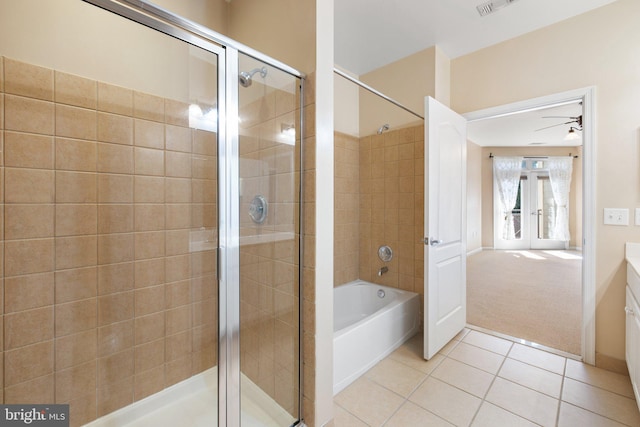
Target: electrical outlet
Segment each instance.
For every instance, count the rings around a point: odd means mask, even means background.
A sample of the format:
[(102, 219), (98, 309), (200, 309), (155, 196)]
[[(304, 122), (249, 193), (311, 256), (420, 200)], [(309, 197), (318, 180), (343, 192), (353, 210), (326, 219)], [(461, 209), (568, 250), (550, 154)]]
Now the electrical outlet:
[(604, 208), (604, 225), (620, 225), (625, 226), (629, 225), (629, 210), (620, 208)]

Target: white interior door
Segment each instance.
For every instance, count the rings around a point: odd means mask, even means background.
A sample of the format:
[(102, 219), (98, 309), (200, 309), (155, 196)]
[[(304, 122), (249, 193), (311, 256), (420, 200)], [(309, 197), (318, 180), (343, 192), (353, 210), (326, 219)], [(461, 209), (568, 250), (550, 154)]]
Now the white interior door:
[(424, 358), (430, 359), (459, 332), (466, 326), (466, 124), (467, 120), (429, 96), (425, 100), (425, 218), (424, 303)]

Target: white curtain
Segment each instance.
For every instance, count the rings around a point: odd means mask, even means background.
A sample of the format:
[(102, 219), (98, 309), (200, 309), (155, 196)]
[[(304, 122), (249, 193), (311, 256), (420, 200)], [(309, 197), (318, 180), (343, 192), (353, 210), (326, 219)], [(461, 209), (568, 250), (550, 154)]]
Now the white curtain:
[(505, 221), (502, 233), (502, 239), (509, 240), (515, 239), (515, 233), (513, 216), (512, 211), (516, 204), (521, 173), (523, 157), (493, 157), (493, 170), (501, 208), (504, 214)]
[(551, 238), (563, 241), (569, 241), (570, 237), (568, 215), (568, 208), (569, 196), (572, 174), (572, 167), (573, 161), (572, 157), (549, 157), (548, 162), (549, 174), (549, 178), (554, 200), (557, 206), (557, 212)]

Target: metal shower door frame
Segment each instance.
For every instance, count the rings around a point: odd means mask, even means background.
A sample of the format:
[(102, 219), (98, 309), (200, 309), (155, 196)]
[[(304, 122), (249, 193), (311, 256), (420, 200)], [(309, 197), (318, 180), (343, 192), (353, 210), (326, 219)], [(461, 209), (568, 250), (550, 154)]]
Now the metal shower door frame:
[[(240, 426), (241, 419), (240, 374), (240, 276), (239, 163), (239, 136), (238, 115), (239, 105), (238, 80), (226, 76), (239, 76), (239, 52), (281, 70), (301, 80), (300, 109), (304, 106), (303, 98), (304, 74), (285, 64), (211, 30), (143, 0), (82, 0), (214, 54), (218, 57), (218, 219), (219, 224), (218, 237), (219, 328), (218, 349), (218, 426)], [(299, 383), (298, 418), (302, 419), (302, 314), (299, 306)], [(300, 128), (302, 142), (303, 114), (300, 114)], [(302, 221), (302, 198), (300, 193), (300, 221)], [(299, 283), (302, 283), (302, 269), (299, 265)], [(300, 288), (299, 301), (302, 301), (302, 292)], [(302, 260), (302, 240), (300, 248)], [(300, 190), (302, 191), (302, 172)]]

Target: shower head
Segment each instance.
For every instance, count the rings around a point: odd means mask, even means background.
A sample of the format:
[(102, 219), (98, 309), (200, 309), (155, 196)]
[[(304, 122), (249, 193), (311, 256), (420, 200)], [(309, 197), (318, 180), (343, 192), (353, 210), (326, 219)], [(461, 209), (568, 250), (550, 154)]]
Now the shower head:
[(377, 134), (381, 134), (385, 131), (389, 130), (390, 127), (389, 124), (385, 124), (379, 128), (377, 132)]
[(249, 87), (252, 83), (252, 78), (254, 74), (259, 72), (262, 78), (266, 77), (267, 73), (267, 67), (263, 67), (261, 68), (256, 68), (248, 72), (244, 71), (240, 72), (239, 77), (239, 82), (241, 86), (245, 87)]

